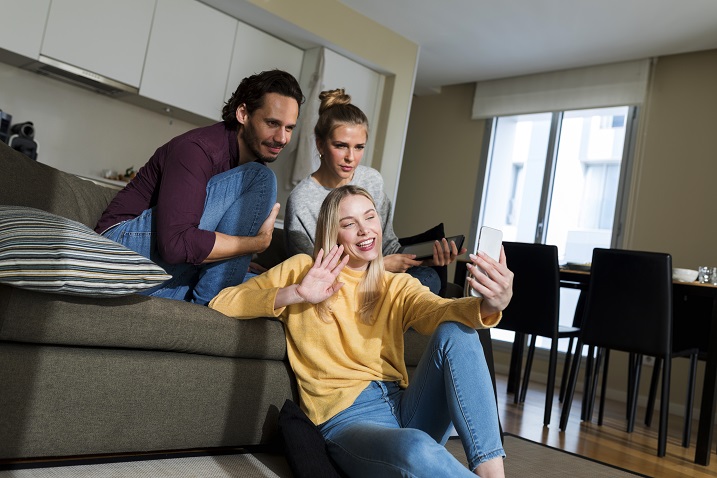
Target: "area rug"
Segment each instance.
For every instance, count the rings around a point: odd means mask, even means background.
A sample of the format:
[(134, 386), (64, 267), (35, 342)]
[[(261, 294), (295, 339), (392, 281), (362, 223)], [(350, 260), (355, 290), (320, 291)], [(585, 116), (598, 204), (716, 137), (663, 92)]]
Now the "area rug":
[[(292, 478), (291, 473), (285, 460), (281, 456), (265, 454), (232, 454), (230, 455), (200, 456), (87, 464), (77, 464), (61, 466), (49, 466), (21, 469), (11, 469), (0, 471), (0, 478), (186, 478)], [(623, 478), (640, 476), (621, 469), (511, 435), (505, 435), (504, 445), (508, 458), (505, 462), (506, 476), (514, 478), (530, 477), (567, 478)], [(465, 463), (465, 455), (458, 439), (451, 439), (446, 446), (461, 462)]]
[[(644, 477), (645, 475), (638, 474), (571, 453), (541, 444), (519, 437), (506, 434), (504, 438), (504, 447), (507, 457), (504, 463), (506, 477), (512, 478), (535, 477), (548, 478), (613, 478)], [(451, 438), (447, 444), (447, 449), (462, 462), (465, 462), (465, 454), (459, 440)]]

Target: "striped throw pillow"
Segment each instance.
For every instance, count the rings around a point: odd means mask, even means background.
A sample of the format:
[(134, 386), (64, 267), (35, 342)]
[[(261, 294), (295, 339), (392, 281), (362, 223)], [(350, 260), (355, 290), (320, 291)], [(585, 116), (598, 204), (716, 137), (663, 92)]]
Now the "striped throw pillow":
[(171, 278), (163, 269), (148, 259), (121, 245), (101, 236), (83, 224), (38, 209), (15, 206), (0, 206), (0, 282), (20, 288), (52, 293), (96, 297), (113, 297), (131, 294), (159, 285)]

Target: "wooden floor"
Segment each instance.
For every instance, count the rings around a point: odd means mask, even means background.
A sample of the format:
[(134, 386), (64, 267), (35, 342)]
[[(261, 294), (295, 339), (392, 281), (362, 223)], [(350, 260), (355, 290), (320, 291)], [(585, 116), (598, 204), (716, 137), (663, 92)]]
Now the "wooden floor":
[[(597, 405), (592, 423), (580, 421), (580, 396), (576, 393), (566, 432), (559, 432), (560, 410), (556, 392), (550, 427), (543, 427), (543, 417), (545, 398), (545, 385), (532, 383), (527, 394), (526, 402), (521, 405), (514, 405), (512, 394), (506, 395), (506, 375), (497, 375), (497, 386), (499, 411), (503, 428), (505, 432), (584, 456), (652, 477), (688, 478), (717, 477), (717, 455), (713, 444), (710, 466), (706, 467), (694, 464), (694, 460), (697, 425), (696, 419), (693, 425), (691, 447), (686, 449), (681, 446), (683, 418), (670, 415), (666, 457), (657, 458), (657, 430), (659, 419), (656, 412), (650, 429), (644, 425), (644, 409), (639, 408), (634, 433), (626, 434), (625, 403), (606, 401), (604, 424), (597, 426)], [(519, 457), (507, 457), (507, 459), (519, 459)]]

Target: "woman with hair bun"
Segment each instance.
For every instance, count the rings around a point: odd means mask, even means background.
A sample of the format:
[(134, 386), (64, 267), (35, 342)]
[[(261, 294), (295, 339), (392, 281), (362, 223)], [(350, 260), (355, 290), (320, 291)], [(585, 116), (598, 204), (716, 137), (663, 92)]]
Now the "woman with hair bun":
[(416, 278), (437, 295), (441, 287), (439, 275), (431, 266), (444, 266), (453, 262), (458, 255), (464, 253), (465, 249), (458, 251), (453, 241), (449, 244), (445, 239), (435, 242), (433, 258), (425, 261), (416, 260), (415, 255), (398, 253), (401, 246), (392, 226), (391, 203), (384, 190), (383, 179), (378, 171), (360, 164), (366, 147), (369, 126), (367, 117), (360, 108), (351, 103), (351, 97), (342, 88), (320, 92), (319, 117), (314, 129), (316, 145), (319, 153), (320, 168), (300, 182), (291, 193), (287, 201), (284, 222), (285, 243), (290, 256), (302, 253), (313, 255), (315, 247), (315, 232), (320, 205), (331, 190), (348, 184), (363, 187), (375, 198), (377, 210), (382, 220), (383, 236), (383, 253), (386, 270), (390, 272), (406, 272)]

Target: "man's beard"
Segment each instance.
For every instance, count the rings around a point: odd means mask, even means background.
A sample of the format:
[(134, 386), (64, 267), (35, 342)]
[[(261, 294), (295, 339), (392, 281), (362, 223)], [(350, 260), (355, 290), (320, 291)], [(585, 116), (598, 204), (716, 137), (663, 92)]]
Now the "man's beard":
[[(241, 127), (240, 136), (249, 150), (255, 157), (255, 161), (265, 164), (274, 162), (278, 156), (263, 156), (260, 151), (261, 142), (248, 122)], [(269, 142), (266, 146), (273, 147), (284, 147), (286, 143)]]

